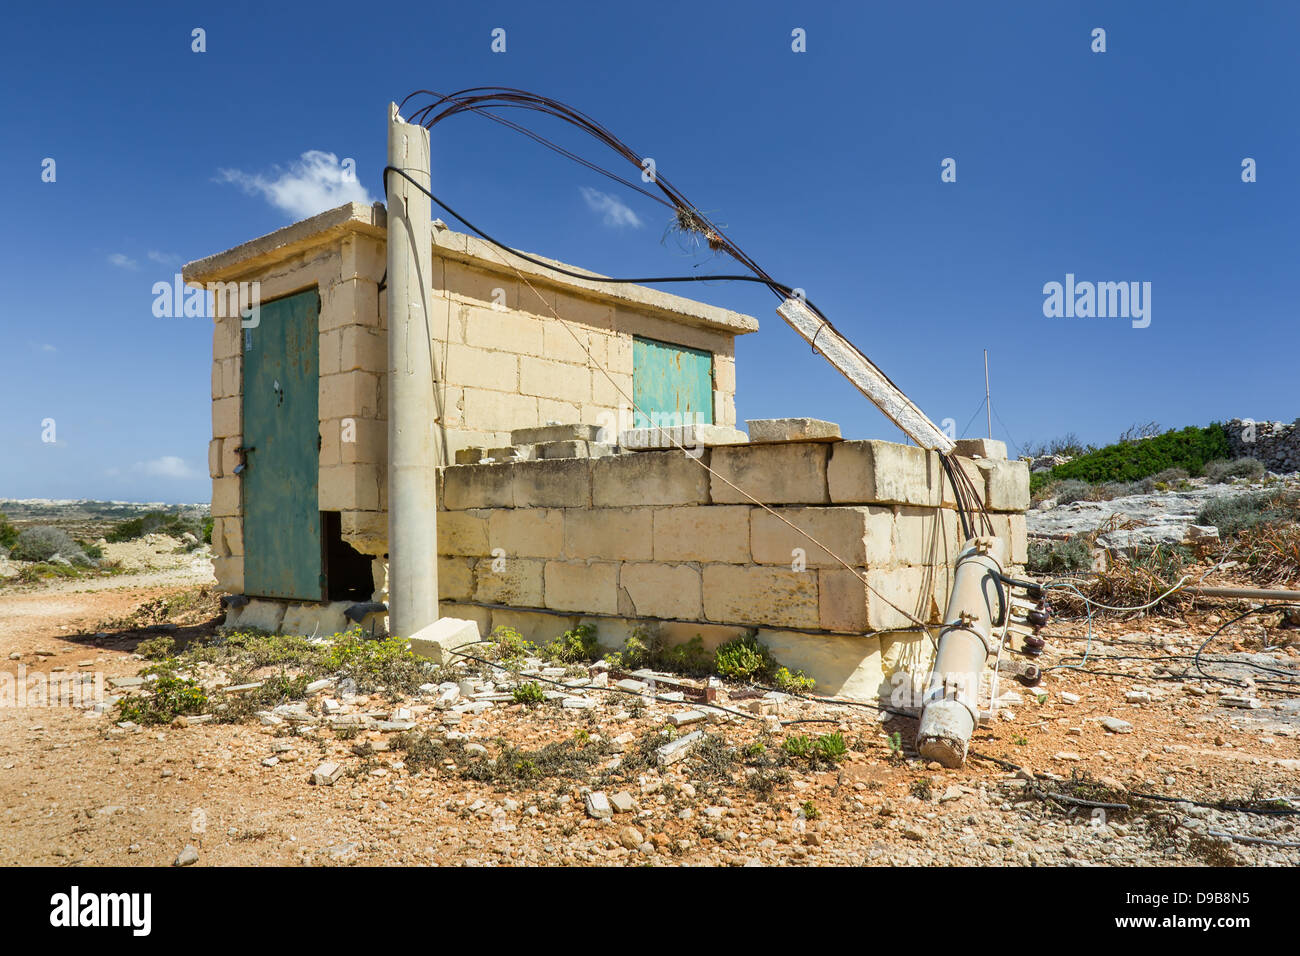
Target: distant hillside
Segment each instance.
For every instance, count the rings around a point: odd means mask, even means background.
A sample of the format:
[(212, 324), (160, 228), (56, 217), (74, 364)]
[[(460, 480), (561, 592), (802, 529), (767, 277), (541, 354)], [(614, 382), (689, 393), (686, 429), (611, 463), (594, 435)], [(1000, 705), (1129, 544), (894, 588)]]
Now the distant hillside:
[(124, 521), (141, 517), (150, 513), (161, 513), (170, 517), (193, 519), (201, 523), (209, 516), (208, 503), (186, 504), (169, 504), (89, 500), (23, 499), (0, 500), (0, 510), (18, 530), (35, 525), (47, 525), (60, 528), (79, 540), (96, 540)]

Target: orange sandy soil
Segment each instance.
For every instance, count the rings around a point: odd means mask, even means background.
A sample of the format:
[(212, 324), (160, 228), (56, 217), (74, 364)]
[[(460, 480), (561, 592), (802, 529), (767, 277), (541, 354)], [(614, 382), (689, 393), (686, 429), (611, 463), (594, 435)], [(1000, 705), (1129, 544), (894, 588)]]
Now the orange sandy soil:
[[(1100, 813), (1039, 798), (1030, 791), (1083, 793), (1068, 784), (1073, 773), (1106, 779), (1113, 793), (1129, 788), (1203, 800), (1285, 798), (1300, 807), (1300, 727), (1296, 686), (1258, 685), (1259, 710), (1222, 708), (1217, 695), (1242, 689), (1170, 676), (1191, 662), (1152, 660), (1167, 653), (1189, 654), (1218, 622), (1203, 610), (1190, 617), (1100, 623), (1093, 652), (1146, 657), (1143, 661), (1096, 659), (1088, 666), (1123, 673), (1118, 678), (1057, 669), (1033, 690), (1005, 678), (1002, 687), (1022, 697), (978, 731), (972, 751), (1032, 769), (1020, 774), (980, 758), (955, 771), (922, 762), (909, 749), (916, 722), (857, 707), (787, 699), (782, 719), (825, 721), (783, 727), (765, 738), (769, 754), (792, 734), (842, 733), (851, 750), (837, 767), (822, 770), (796, 760), (768, 800), (755, 791), (743, 760), (715, 774), (698, 758), (602, 780), (601, 790), (631, 793), (637, 808), (604, 821), (588, 818), (581, 796), (610, 758), (581, 775), (543, 779), (520, 789), (462, 779), (462, 768), (440, 767), (412, 775), (398, 749), (360, 757), (352, 749), (366, 739), (380, 744), (396, 735), (369, 731), (347, 741), (323, 725), (295, 732), (253, 724), (118, 728), (115, 716), (92, 716), (71, 707), (0, 707), (0, 865), (170, 865), (186, 844), (197, 848), (200, 865), (674, 865), (695, 864), (954, 865), (1205, 864), (1297, 865), (1300, 850), (1226, 842), (1206, 833), (1214, 830), (1296, 844), (1298, 818), (1156, 803)], [(102, 672), (107, 678), (137, 675), (144, 662), (132, 652), (145, 632), (107, 626), (149, 600), (186, 590), (165, 584), (88, 591), (0, 590), (0, 668), (9, 673)], [(497, 755), (504, 742), (529, 749), (586, 736), (585, 747), (629, 732), (641, 738), (690, 704), (651, 704), (635, 717), (611, 699), (591, 713), (501, 703), (455, 727)], [(1212, 650), (1253, 652), (1297, 634), (1251, 619)], [(767, 731), (763, 721), (722, 715), (696, 726), (741, 750)], [(1055, 624), (1044, 665), (1083, 647), (1081, 622)], [(178, 641), (212, 633), (211, 600), (179, 627)], [(348, 771), (333, 787), (309, 785), (311, 770), (328, 758)], [(442, 735), (442, 713), (414, 699), (419, 729)], [(379, 696), (349, 702), (352, 709), (375, 714), (395, 706)], [(1131, 722), (1133, 733), (1109, 733), (1098, 722), (1109, 715)], [(1300, 667), (1294, 646), (1270, 651), (1283, 666)], [(1136, 688), (1151, 691), (1150, 703), (1125, 704), (1125, 693)], [(903, 756), (890, 751), (891, 733), (907, 742)], [(722, 704), (744, 692), (729, 685)], [(262, 765), (278, 745), (278, 764)]]

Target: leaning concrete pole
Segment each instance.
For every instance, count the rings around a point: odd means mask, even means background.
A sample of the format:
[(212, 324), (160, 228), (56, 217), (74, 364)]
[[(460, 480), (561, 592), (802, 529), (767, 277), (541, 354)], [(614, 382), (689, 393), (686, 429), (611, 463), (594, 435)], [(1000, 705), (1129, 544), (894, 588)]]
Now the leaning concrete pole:
[[(387, 175), (388, 427), (388, 596), (390, 633), (406, 638), (438, 619), (436, 496), (436, 469), (434, 453), (434, 400), (429, 313), (431, 286), (431, 199), (403, 177), (389, 171)], [(430, 147), (428, 130), (402, 121), (395, 104), (389, 103), (388, 162), (428, 189), (430, 182)]]

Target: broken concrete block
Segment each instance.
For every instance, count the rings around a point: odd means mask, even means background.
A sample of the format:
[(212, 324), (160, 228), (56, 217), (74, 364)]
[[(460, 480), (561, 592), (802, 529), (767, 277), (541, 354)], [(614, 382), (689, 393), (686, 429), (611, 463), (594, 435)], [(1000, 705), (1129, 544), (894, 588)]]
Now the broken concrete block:
[(703, 740), (704, 732), (698, 730), (656, 749), (656, 758), (658, 766), (667, 766), (680, 760), (689, 754)]
[(627, 450), (646, 451), (684, 448), (689, 449), (747, 443), (749, 438), (744, 431), (728, 426), (700, 423), (677, 426), (663, 426), (629, 429), (619, 432), (619, 446)]
[(604, 792), (598, 791), (592, 791), (585, 795), (584, 800), (585, 808), (588, 815), (595, 819), (608, 819), (612, 817), (614, 812), (608, 798)]
[(483, 448), (479, 447), (468, 447), (460, 449), (455, 452), (455, 464), (474, 464), (479, 462), (483, 458), (485, 453)]
[(746, 420), (750, 443), (768, 443), (818, 441), (838, 441), (842, 440), (839, 424), (812, 418), (781, 418), (777, 419)]
[(511, 430), (511, 445), (537, 444), (548, 442), (575, 441), (594, 441), (598, 439), (599, 426), (586, 424), (547, 425)]
[(632, 795), (626, 791), (621, 791), (608, 798), (615, 813), (629, 813), (634, 811), (636, 807), (636, 802)]
[(226, 627), (253, 628), (271, 633), (278, 633), (285, 614), (286, 606), (279, 602), (260, 599), (252, 599), (247, 604), (228, 613)]
[(1260, 701), (1256, 698), (1232, 695), (1224, 695), (1219, 698), (1219, 705), (1227, 707), (1232, 707), (1246, 709), (1256, 709), (1260, 707)]
[(703, 711), (695, 710), (691, 710), (673, 714), (669, 716), (668, 721), (672, 726), (679, 727), (685, 726), (705, 720), (707, 716)]
[(478, 642), (481, 639), (476, 621), (448, 617), (444, 617), (421, 629), (410, 638), (410, 648), (415, 655), (428, 658), (439, 664), (449, 664), (455, 649)]
[(1007, 448), (1005, 442), (989, 438), (971, 438), (969, 439), (956, 439), (955, 444), (955, 454), (962, 457), (1007, 460)]
[(343, 776), (344, 768), (335, 762), (326, 762), (318, 766), (311, 776), (311, 784), (321, 786), (332, 786)]

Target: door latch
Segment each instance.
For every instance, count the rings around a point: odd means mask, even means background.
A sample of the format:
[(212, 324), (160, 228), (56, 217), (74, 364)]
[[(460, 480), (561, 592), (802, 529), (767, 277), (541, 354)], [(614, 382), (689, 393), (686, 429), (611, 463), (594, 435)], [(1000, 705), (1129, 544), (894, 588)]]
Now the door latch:
[(233, 470), (233, 474), (240, 475), (248, 467), (247, 455), (255, 450), (255, 446), (242, 446), (235, 447), (234, 452), (239, 458), (239, 462)]

